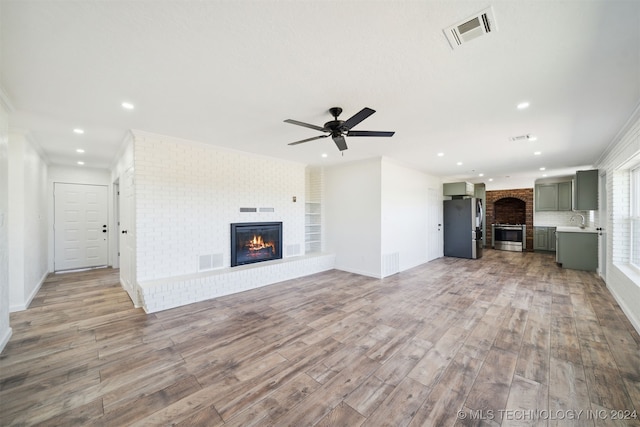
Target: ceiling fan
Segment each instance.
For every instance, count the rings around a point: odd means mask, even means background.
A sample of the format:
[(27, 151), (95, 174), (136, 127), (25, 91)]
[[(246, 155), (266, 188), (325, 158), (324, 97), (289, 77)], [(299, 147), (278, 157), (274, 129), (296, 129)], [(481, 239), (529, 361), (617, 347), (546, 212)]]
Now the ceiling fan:
[(290, 119), (284, 120), (284, 122), (301, 126), (327, 133), (326, 134), (290, 143), (287, 145), (295, 145), (331, 136), (336, 145), (341, 152), (348, 148), (346, 143), (345, 136), (366, 137), (389, 137), (393, 136), (395, 132), (391, 131), (376, 131), (350, 130), (375, 112), (375, 110), (366, 107), (345, 121), (337, 119), (342, 112), (342, 108), (338, 107), (334, 107), (328, 110), (335, 119), (325, 123), (323, 127)]

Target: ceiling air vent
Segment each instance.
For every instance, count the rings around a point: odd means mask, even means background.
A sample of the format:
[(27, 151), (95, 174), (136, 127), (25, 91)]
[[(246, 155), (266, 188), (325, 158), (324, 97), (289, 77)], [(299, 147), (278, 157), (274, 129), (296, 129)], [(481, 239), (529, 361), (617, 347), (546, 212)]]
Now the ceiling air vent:
[(530, 134), (525, 134), (527, 135), (522, 135), (510, 137), (509, 140), (512, 141), (535, 141), (536, 139), (536, 137), (534, 135)]
[(454, 49), (471, 40), (489, 33), (497, 31), (497, 28), (492, 8), (490, 7), (471, 17), (453, 26), (443, 30), (452, 48)]

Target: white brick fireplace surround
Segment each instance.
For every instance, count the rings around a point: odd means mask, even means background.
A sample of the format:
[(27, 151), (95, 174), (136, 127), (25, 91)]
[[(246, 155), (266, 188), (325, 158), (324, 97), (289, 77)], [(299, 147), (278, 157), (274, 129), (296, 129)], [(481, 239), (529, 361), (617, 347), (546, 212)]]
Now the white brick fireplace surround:
[[(133, 144), (135, 180), (135, 261), (138, 303), (149, 313), (246, 290), (334, 268), (335, 255), (305, 253), (305, 165), (223, 149), (215, 146), (137, 131), (133, 131)], [(283, 259), (230, 268), (230, 224), (244, 222), (264, 222), (281, 221), (283, 225)], [(215, 260), (212, 270), (202, 271), (202, 258)], [(255, 212), (247, 212), (242, 208), (257, 208)]]
[(139, 287), (144, 310), (148, 313), (155, 312), (188, 304), (252, 289), (328, 270), (333, 269), (335, 264), (335, 255), (329, 254), (315, 254), (234, 267), (205, 273), (200, 273), (167, 279), (153, 280), (140, 283)]

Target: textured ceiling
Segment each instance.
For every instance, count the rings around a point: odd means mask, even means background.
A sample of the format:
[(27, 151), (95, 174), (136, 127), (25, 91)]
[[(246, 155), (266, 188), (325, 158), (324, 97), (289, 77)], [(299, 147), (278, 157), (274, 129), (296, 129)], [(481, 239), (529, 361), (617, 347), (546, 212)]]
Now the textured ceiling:
[[(42, 149), (51, 164), (73, 164), (82, 157), (88, 167), (106, 168), (112, 165), (128, 129), (137, 129), (310, 164), (336, 164), (382, 155), (446, 179), (494, 180), (507, 188), (510, 179), (542, 177), (541, 166), (550, 177), (594, 163), (635, 110), (640, 100), (640, 1), (334, 1), (8, 1), (0, 1), (1, 34), (0, 83), (15, 108), (9, 125), (25, 131)], [(397, 131), (393, 138), (346, 138), (350, 148), (342, 156), (329, 137), (293, 147), (286, 143), (319, 135), (318, 131), (283, 123), (288, 118), (320, 125), (329, 120), (328, 108), (342, 106), (344, 120), (366, 106), (378, 111), (354, 129)], [(493, 8), (499, 30), (452, 50), (442, 31), (489, 6)], [(508, 137), (535, 133), (537, 141), (511, 142)], [(119, 105), (126, 100), (136, 105), (133, 111), (124, 111)], [(516, 104), (526, 100), (532, 104), (527, 110), (517, 111)], [(85, 129), (84, 135), (72, 134), (75, 127)]]

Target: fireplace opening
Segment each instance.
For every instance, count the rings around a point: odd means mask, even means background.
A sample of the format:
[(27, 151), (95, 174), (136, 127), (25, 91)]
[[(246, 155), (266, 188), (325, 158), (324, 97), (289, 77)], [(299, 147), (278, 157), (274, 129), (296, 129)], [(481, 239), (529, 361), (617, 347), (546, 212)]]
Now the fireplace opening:
[(282, 222), (261, 222), (257, 223), (231, 223), (231, 267), (235, 266), (277, 259), (282, 259)]

